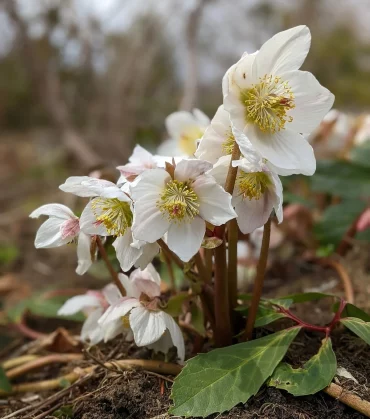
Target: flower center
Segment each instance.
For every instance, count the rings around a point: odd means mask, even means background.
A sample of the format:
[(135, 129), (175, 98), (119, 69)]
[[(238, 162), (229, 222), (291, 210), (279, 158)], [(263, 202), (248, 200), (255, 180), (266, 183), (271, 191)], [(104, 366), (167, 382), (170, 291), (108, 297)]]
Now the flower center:
[(266, 75), (261, 78), (259, 83), (253, 85), (249, 88), (241, 91), (240, 98), (245, 107), (245, 118), (248, 123), (253, 123), (259, 126), (260, 130), (264, 132), (274, 133), (285, 128), (286, 122), (292, 122), (293, 118), (286, 113), (295, 107), (294, 100), (294, 96), (288, 82), (283, 82), (280, 77), (270, 75)]
[(264, 172), (258, 172), (248, 173), (240, 170), (237, 180), (237, 184), (239, 188), (240, 192), (244, 199), (247, 198), (250, 200), (254, 199), (258, 201), (272, 183), (268, 175)]
[(99, 197), (92, 200), (91, 206), (97, 221), (97, 225), (103, 223), (107, 231), (108, 235), (121, 236), (125, 234), (126, 229), (132, 225), (132, 220), (133, 216), (130, 207), (129, 203), (121, 201), (116, 198), (105, 198)]
[(72, 218), (70, 219), (65, 221), (61, 226), (61, 233), (62, 239), (71, 238), (71, 241), (76, 237), (80, 230), (79, 222), (79, 218)]
[(185, 219), (191, 219), (199, 214), (199, 208), (198, 197), (191, 187), (185, 182), (175, 180), (171, 180), (166, 186), (160, 198), (157, 202), (157, 206), (163, 214), (164, 214), (168, 217), (169, 221), (181, 221)]
[(180, 136), (179, 145), (180, 149), (187, 154), (190, 155), (194, 154), (196, 150), (197, 146), (197, 140), (201, 138), (203, 136), (204, 132), (200, 127), (194, 126), (186, 129), (186, 131), (182, 132)]
[(231, 127), (227, 132), (227, 136), (226, 140), (222, 143), (222, 148), (226, 156), (232, 154), (235, 142), (235, 138), (232, 132)]

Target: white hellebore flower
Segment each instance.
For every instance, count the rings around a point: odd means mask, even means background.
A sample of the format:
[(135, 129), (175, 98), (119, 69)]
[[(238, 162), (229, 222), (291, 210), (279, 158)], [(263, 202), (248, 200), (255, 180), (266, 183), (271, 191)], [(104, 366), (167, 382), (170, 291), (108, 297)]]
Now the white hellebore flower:
[(99, 325), (98, 321), (110, 304), (114, 304), (119, 299), (121, 294), (116, 286), (112, 284), (108, 284), (102, 291), (88, 291), (87, 294), (75, 296), (67, 300), (59, 310), (57, 315), (66, 316), (74, 315), (79, 312), (83, 312), (87, 318), (84, 323), (81, 332), (81, 341), (89, 341), (91, 345), (94, 345), (105, 339), (105, 341), (111, 339), (124, 331), (123, 323), (119, 321), (111, 324), (109, 328), (103, 328)]
[(91, 237), (80, 230), (79, 218), (73, 213), (71, 209), (64, 205), (60, 204), (49, 204), (41, 206), (30, 214), (30, 218), (37, 218), (42, 215), (49, 216), (49, 219), (44, 222), (40, 227), (37, 232), (35, 240), (35, 248), (47, 248), (58, 247), (74, 241), (78, 242), (77, 246), (78, 266), (75, 271), (80, 275), (84, 274), (88, 270), (92, 263), (90, 250), (91, 244)]
[(127, 271), (133, 266), (144, 268), (152, 260), (159, 250), (158, 244), (148, 244), (144, 241), (138, 241), (133, 238), (131, 230), (132, 220), (133, 216), (131, 208), (131, 199), (115, 184), (109, 181), (82, 176), (68, 178), (65, 183), (60, 186), (61, 190), (72, 193), (78, 196), (92, 198), (83, 211), (80, 218), (80, 227), (83, 232), (93, 235), (106, 236), (113, 236), (117, 237), (113, 244), (116, 251), (116, 255), (123, 271)]
[[(237, 222), (240, 229), (243, 234), (249, 234), (266, 223), (273, 209), (274, 209), (279, 223), (282, 221), (283, 213), (282, 214), (283, 191), (281, 182), (278, 176), (268, 168), (263, 159), (249, 146), (247, 157), (232, 162), (233, 167), (238, 167), (238, 171), (232, 198), (232, 204), (237, 214)], [(230, 162), (230, 156), (225, 156), (220, 158), (214, 167), (208, 172), (215, 177), (220, 184), (224, 184), (225, 182)]]
[[(123, 274), (118, 274), (127, 292), (127, 297), (122, 297), (107, 309), (105, 313), (99, 321), (100, 326), (110, 328), (110, 325), (123, 318), (129, 314), (128, 320), (133, 333), (135, 342), (137, 346), (152, 346), (156, 343), (161, 350), (167, 352), (172, 345), (177, 348), (177, 355), (181, 362), (184, 362), (185, 352), (184, 340), (180, 328), (172, 317), (158, 308), (160, 292), (160, 277), (151, 263), (145, 270), (138, 269), (132, 272), (129, 278)], [(171, 339), (169, 341), (167, 333), (169, 333)]]
[(198, 141), (203, 135), (210, 122), (208, 116), (198, 109), (193, 109), (193, 112), (182, 111), (174, 112), (167, 117), (165, 123), (170, 138), (161, 144), (158, 149), (158, 153), (168, 156), (192, 156), (196, 150)]
[(133, 234), (136, 239), (143, 240), (153, 243), (167, 234), (167, 246), (184, 261), (188, 261), (196, 254), (200, 247), (206, 230), (206, 221), (218, 227), (236, 216), (231, 204), (231, 197), (216, 181), (212, 176), (203, 173), (212, 168), (212, 163), (193, 159), (185, 159), (176, 164), (173, 179), (165, 169), (156, 169), (147, 171), (140, 175), (131, 186), (131, 195), (134, 201), (135, 211), (133, 225)]
[[(230, 118), (234, 127), (245, 134), (262, 157), (268, 160), (270, 165), (274, 167), (277, 173), (281, 175), (298, 174), (312, 175), (316, 167), (316, 162), (312, 148), (302, 134), (308, 134), (314, 130), (331, 107), (335, 98), (326, 88), (322, 87), (311, 73), (299, 70), (309, 50), (311, 39), (310, 30), (305, 26), (299, 26), (279, 33), (266, 42), (256, 54), (245, 54), (239, 62), (228, 70), (223, 81), (224, 108), (230, 113)], [(244, 155), (243, 143), (239, 142), (241, 151)]]
[(214, 117), (205, 132), (201, 140), (198, 148), (194, 155), (198, 158), (215, 164), (220, 157), (231, 154), (233, 150), (235, 139), (233, 132), (229, 113), (225, 110), (223, 105), (220, 105)]

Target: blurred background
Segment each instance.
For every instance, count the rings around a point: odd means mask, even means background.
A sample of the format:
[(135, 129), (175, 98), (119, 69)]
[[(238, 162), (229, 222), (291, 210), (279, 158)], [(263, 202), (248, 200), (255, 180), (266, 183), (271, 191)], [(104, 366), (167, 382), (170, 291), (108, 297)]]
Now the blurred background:
[[(55, 286), (83, 287), (105, 275), (96, 268), (86, 279), (75, 275), (76, 259), (74, 246), (53, 249), (35, 250), (33, 244), (35, 232), (40, 223), (28, 218), (28, 214), (39, 205), (58, 201), (79, 210), (75, 197), (59, 192), (58, 187), (69, 175), (86, 175), (99, 168), (109, 178), (116, 176), (115, 166), (125, 164), (137, 142), (152, 151), (166, 138), (164, 122), (167, 115), (179, 109), (191, 110), (194, 106), (201, 109), (211, 118), (222, 101), (221, 80), (224, 73), (246, 51), (252, 52), (276, 32), (301, 24), (308, 25), (312, 33), (312, 47), (303, 68), (312, 72), (324, 86), (336, 95), (335, 108), (343, 113), (331, 115), (312, 140), (319, 156), (346, 159), (354, 144), (355, 133), (364, 127), (370, 104), (370, 4), (367, 0), (260, 0), (160, 0), (0, 0), (0, 293), (8, 296), (6, 303), (8, 307), (25, 298), (35, 289)], [(348, 174), (333, 186), (333, 179), (342, 169), (326, 167), (316, 177), (316, 190), (325, 194), (313, 204), (323, 211), (332, 205), (353, 200), (353, 187), (348, 182)], [(315, 239), (320, 241), (321, 250), (334, 246), (363, 207), (351, 210), (348, 220), (334, 239), (326, 237), (327, 225), (319, 225)], [(314, 213), (313, 205), (303, 193), (307, 188), (296, 178), (286, 197), (286, 203), (298, 202)], [(360, 152), (365, 170), (356, 173), (356, 185), (361, 184), (361, 205), (369, 195), (369, 162)], [(339, 197), (328, 200), (322, 187), (327, 179), (327, 189), (337, 188)], [(368, 127), (361, 142), (370, 137)], [(352, 194), (343, 197), (344, 190)]]

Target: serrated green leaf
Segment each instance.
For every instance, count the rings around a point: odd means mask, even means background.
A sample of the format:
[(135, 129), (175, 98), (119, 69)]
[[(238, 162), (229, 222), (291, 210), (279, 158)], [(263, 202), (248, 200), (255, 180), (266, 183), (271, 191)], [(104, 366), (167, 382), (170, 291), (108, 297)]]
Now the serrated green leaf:
[(7, 392), (11, 392), (12, 388), (12, 387), (9, 381), (3, 368), (1, 366), (0, 368), (0, 390), (3, 391)]
[(336, 205), (329, 206), (325, 211), (320, 221), (315, 226), (314, 231), (317, 238), (321, 244), (331, 244), (336, 246), (340, 241), (355, 219), (359, 216), (366, 207), (366, 203), (358, 199), (344, 201)]
[(295, 396), (301, 396), (314, 394), (326, 387), (330, 384), (336, 373), (337, 366), (336, 357), (332, 348), (331, 338), (327, 338), (323, 342), (319, 352), (315, 355), (305, 364), (303, 368), (292, 368), (288, 363), (280, 363), (274, 372), (269, 382), (269, 385), (280, 389), (284, 389)]
[(327, 193), (332, 195), (350, 199), (370, 196), (370, 172), (369, 168), (351, 162), (343, 161), (330, 161), (317, 161), (317, 169), (315, 173), (311, 178), (311, 186), (314, 191)]
[[(344, 309), (341, 314), (341, 318), (351, 317), (356, 318), (358, 318), (366, 322), (370, 322), (370, 315), (361, 309), (354, 305), (350, 303), (347, 303)], [(336, 302), (333, 306), (333, 312), (337, 312), (337, 311), (339, 307), (339, 302)]]
[(348, 317), (349, 318), (345, 318), (341, 319), (341, 323), (343, 324), (349, 329), (363, 340), (369, 345), (370, 345), (370, 322), (366, 322), (360, 319), (356, 318)]
[(174, 406), (171, 410), (172, 415), (187, 416), (199, 416), (204, 417), (213, 413), (227, 411), (240, 402), (245, 403), (251, 396), (255, 394), (266, 380), (272, 373), (287, 351), (289, 346), (300, 330), (300, 327), (294, 327), (248, 342), (212, 351), (206, 354), (201, 354), (189, 360), (184, 368), (175, 380), (172, 390), (172, 397), (174, 401)]

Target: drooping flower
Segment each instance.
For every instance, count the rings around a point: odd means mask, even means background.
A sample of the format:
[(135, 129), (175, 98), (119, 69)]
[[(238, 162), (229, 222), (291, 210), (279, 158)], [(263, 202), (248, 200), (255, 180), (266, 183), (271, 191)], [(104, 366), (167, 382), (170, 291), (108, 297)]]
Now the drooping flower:
[(176, 156), (181, 156), (185, 157), (192, 156), (196, 150), (198, 141), (203, 135), (205, 130), (211, 121), (209, 119), (204, 113), (198, 109), (194, 109), (193, 112), (180, 111), (170, 114), (166, 119), (165, 124), (170, 138), (161, 144), (158, 149), (159, 154), (173, 157)]
[(75, 215), (71, 209), (64, 205), (60, 204), (46, 204), (33, 211), (30, 215), (31, 218), (39, 218), (42, 214), (50, 217), (41, 225), (36, 234), (35, 243), (35, 248), (49, 248), (58, 247), (71, 242), (77, 242), (77, 247), (78, 265), (75, 271), (80, 275), (84, 274), (92, 264), (91, 251), (91, 237), (80, 230), (79, 218)]
[[(224, 105), (226, 110), (230, 113), (231, 122), (236, 129), (244, 133), (251, 142), (256, 151), (271, 164), (279, 175), (301, 174), (312, 175), (316, 167), (316, 162), (312, 148), (302, 134), (308, 134), (314, 130), (331, 107), (335, 98), (326, 88), (322, 87), (311, 73), (298, 70), (302, 64), (309, 50), (311, 38), (309, 29), (305, 26), (299, 26), (279, 33), (266, 42), (256, 54), (245, 54), (241, 60), (228, 71), (223, 82)], [(243, 154), (243, 138), (241, 135), (239, 145)]]
[(191, 159), (184, 159), (178, 163), (174, 171), (173, 177), (165, 170), (159, 169), (143, 172), (131, 186), (131, 195), (134, 201), (135, 211), (133, 225), (133, 234), (136, 239), (143, 240), (153, 243), (167, 234), (167, 243), (170, 249), (176, 253), (183, 261), (189, 261), (200, 248), (206, 228), (206, 221), (217, 226), (225, 223), (236, 216), (231, 206), (231, 197), (216, 181), (212, 176), (203, 173), (212, 168), (212, 164), (204, 161)]
[(222, 104), (218, 109), (214, 117), (205, 132), (199, 144), (197, 151), (195, 152), (195, 156), (200, 159), (208, 161), (214, 164), (221, 157), (232, 153), (235, 141), (234, 133), (233, 132), (229, 113), (225, 110)]
[(105, 327), (106, 328), (101, 327), (98, 321), (110, 304), (114, 304), (121, 296), (121, 295), (117, 287), (113, 284), (109, 284), (100, 291), (88, 291), (87, 294), (75, 296), (67, 300), (59, 310), (57, 315), (64, 316), (69, 316), (82, 312), (85, 314), (86, 318), (81, 331), (81, 340), (88, 342), (92, 345), (94, 345), (104, 340), (107, 341), (113, 338), (125, 330), (123, 323), (119, 320), (111, 323), (109, 328)]
[(160, 283), (160, 278), (152, 264), (149, 264), (145, 270), (138, 269), (132, 272), (129, 278), (123, 274), (119, 274), (121, 281), (126, 289), (127, 297), (122, 297), (108, 308), (104, 315), (100, 318), (99, 323), (103, 328), (107, 327), (119, 320), (128, 318), (129, 324), (133, 333), (135, 342), (137, 346), (151, 346), (155, 343), (154, 349), (159, 347), (163, 351), (167, 352), (172, 345), (176, 347), (179, 360), (183, 363), (185, 355), (185, 349), (183, 337), (180, 328), (172, 317), (159, 309)]
[(93, 235), (106, 236), (112, 236), (116, 237), (113, 245), (116, 251), (116, 255), (123, 271), (128, 271), (133, 265), (144, 268), (153, 258), (159, 251), (159, 245), (148, 243), (144, 240), (138, 241), (133, 238), (131, 229), (133, 217), (131, 206), (132, 202), (126, 193), (115, 184), (109, 181), (82, 176), (83, 177), (71, 177), (67, 179), (65, 183), (60, 186), (61, 190), (72, 193), (78, 196), (92, 198), (83, 211), (80, 220), (80, 227), (83, 232)]
[[(282, 185), (278, 175), (269, 169), (264, 160), (252, 148), (249, 143), (248, 152), (242, 159), (231, 162), (234, 167), (238, 167), (238, 171), (232, 198), (232, 204), (237, 214), (237, 223), (242, 233), (247, 234), (264, 225), (268, 219), (273, 209), (274, 209), (279, 222), (282, 222)], [(223, 156), (219, 160), (209, 172), (222, 186), (225, 182), (230, 163), (230, 156)]]

